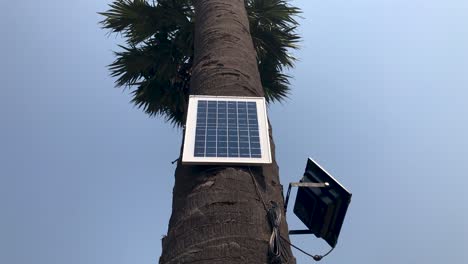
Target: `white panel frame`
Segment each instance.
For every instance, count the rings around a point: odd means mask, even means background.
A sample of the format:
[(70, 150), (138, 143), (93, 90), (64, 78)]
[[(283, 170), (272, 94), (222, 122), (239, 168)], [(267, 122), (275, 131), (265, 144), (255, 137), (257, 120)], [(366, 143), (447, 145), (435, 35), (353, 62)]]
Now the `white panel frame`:
[[(266, 106), (266, 102), (264, 97), (244, 97), (222, 96), (191, 95), (189, 98), (188, 110), (185, 128), (184, 143), (182, 159), (182, 163), (187, 164), (250, 164), (268, 164), (272, 163), (271, 150), (269, 136), (269, 130)], [(260, 146), (262, 155), (262, 158), (249, 158), (217, 157), (195, 157), (194, 154), (196, 126), (198, 100), (233, 101), (255, 102), (257, 107), (257, 113), (259, 129)]]

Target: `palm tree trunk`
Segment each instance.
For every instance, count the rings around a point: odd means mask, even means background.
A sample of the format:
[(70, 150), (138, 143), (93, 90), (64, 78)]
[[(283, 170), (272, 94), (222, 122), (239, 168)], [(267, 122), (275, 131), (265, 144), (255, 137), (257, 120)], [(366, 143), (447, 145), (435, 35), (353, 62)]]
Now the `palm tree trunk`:
[[(248, 167), (244, 166), (182, 165), (179, 159), (175, 175), (175, 186), (173, 192), (173, 208), (167, 236), (162, 240), (163, 250), (160, 260), (160, 264), (183, 263), (269, 263), (268, 244), (272, 230), (262, 200), (268, 208), (273, 200), (283, 208), (282, 186), (279, 182), (278, 169), (275, 159), (273, 138), (270, 130), (270, 135), (273, 163), (268, 165)], [(246, 96), (264, 96), (257, 65), (256, 56), (249, 30), (248, 20), (243, 0), (193, 0), (196, 14), (195, 31), (195, 60), (191, 80), (191, 94)], [(296, 263), (288, 244), (284, 243), (288, 263)], [(287, 224), (283, 216), (280, 231), (283, 237), (288, 238)], [(255, 178), (262, 198), (258, 195), (251, 173)]]

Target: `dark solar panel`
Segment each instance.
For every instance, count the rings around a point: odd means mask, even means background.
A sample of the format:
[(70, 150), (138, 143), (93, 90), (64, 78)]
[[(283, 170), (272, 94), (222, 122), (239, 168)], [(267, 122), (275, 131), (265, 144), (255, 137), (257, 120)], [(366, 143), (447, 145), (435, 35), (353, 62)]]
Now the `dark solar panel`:
[(257, 112), (257, 107), (255, 102), (238, 101), (230, 101), (198, 100), (197, 113), (194, 155), (196, 157), (214, 157), (245, 158), (262, 158), (261, 153)]

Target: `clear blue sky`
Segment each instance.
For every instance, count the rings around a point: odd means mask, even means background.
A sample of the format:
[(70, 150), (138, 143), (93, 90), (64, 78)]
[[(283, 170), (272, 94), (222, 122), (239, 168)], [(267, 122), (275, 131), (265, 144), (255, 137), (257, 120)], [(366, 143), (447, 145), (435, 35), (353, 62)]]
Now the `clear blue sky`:
[[(291, 72), (293, 92), (288, 102), (271, 106), (270, 111), (283, 185), (301, 178), (307, 157), (314, 157), (354, 194), (337, 248), (323, 263), (468, 263), (468, 2), (464, 0), (384, 0), (326, 1), (302, 0), (294, 2), (303, 9), (300, 31), (303, 37), (302, 49), (296, 53), (300, 60)], [(41, 1), (6, 1), (2, 3), (0, 59), (0, 263), (17, 264), (98, 264), (157, 263), (161, 250), (161, 238), (166, 232), (170, 212), (174, 166), (170, 162), (178, 157), (181, 132), (160, 120), (148, 117), (130, 105), (128, 92), (114, 88), (105, 66), (112, 61), (118, 38), (106, 36), (97, 23), (101, 19), (95, 12), (106, 10), (109, 1), (71, 1), (45, 0)], [(293, 237), (294, 243), (315, 254), (327, 252), (326, 244), (312, 236)], [(290, 228), (303, 228), (294, 215), (288, 214)], [(313, 262), (296, 251), (298, 264)]]

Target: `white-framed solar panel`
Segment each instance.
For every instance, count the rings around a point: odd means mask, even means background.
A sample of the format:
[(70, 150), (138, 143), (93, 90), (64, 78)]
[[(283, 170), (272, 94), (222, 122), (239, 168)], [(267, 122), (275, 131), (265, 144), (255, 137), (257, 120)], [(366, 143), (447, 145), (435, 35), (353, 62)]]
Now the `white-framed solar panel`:
[(221, 96), (191, 95), (189, 99), (183, 151), (182, 162), (188, 164), (265, 164), (272, 163), (265, 98), (261, 97), (235, 97)]

